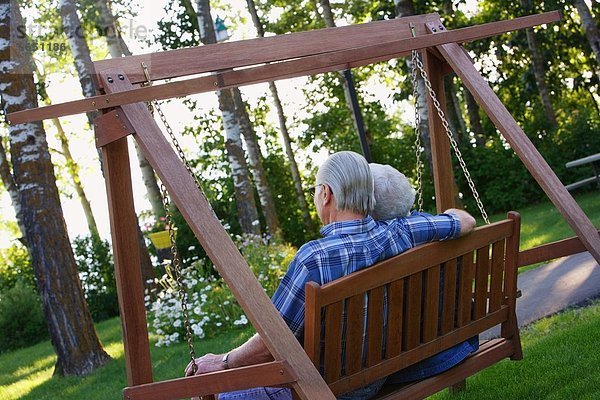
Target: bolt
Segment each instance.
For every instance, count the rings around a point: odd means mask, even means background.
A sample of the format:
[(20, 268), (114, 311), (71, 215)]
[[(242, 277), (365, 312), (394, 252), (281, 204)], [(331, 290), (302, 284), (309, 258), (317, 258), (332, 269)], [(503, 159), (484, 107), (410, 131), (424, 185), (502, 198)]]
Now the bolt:
[(443, 30), (444, 28), (441, 24), (439, 27), (440, 30)]
[(107, 80), (109, 83), (113, 83), (113, 81), (114, 81), (112, 77), (108, 77)]
[(432, 31), (435, 32), (437, 31), (436, 28), (432, 28)]
[(215, 88), (216, 87), (218, 86), (218, 82), (215, 81), (214, 84)]
[(116, 118), (119, 118), (119, 114), (117, 112), (115, 115)]
[(284, 370), (280, 369), (282, 370), (279, 370), (280, 375), (284, 375), (285, 371), (284, 373)]
[(108, 99), (105, 100), (106, 104), (107, 104), (111, 101)]
[(94, 101), (92, 101), (92, 106), (96, 106), (96, 102)]
[(125, 78), (123, 74), (119, 74), (118, 76), (119, 80), (124, 80)]

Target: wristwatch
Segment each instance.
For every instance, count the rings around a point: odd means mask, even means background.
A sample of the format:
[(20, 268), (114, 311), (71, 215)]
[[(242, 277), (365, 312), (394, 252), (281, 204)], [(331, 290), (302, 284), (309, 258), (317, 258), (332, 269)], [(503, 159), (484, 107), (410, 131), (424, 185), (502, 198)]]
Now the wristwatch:
[(221, 361), (222, 363), (222, 365), (225, 370), (228, 369), (229, 369), (228, 361), (229, 355), (230, 357), (231, 352), (227, 352), (223, 357)]

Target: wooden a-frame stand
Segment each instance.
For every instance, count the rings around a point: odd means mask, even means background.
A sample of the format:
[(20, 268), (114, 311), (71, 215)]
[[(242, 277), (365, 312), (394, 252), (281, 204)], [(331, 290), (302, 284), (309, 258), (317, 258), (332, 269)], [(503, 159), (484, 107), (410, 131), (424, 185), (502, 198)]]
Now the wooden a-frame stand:
[[(531, 263), (587, 249), (600, 263), (600, 238), (595, 228), (509, 113), (474, 67), (472, 61), (459, 44), (488, 36), (560, 20), (558, 11), (449, 31), (444, 28), (437, 14), (433, 14), (235, 42), (95, 62), (95, 79), (99, 95), (95, 97), (11, 114), (8, 119), (14, 124), (100, 109), (105, 113), (94, 121), (97, 143), (102, 150), (107, 185), (116, 275), (124, 338), (128, 385), (123, 394), (130, 399), (172, 399), (210, 394), (256, 386), (285, 385), (292, 387), (295, 396), (304, 399), (334, 399), (333, 395), (270, 301), (178, 156), (172, 149), (143, 102), (217, 90), (244, 85), (349, 68), (409, 55), (412, 50), (420, 50), (430, 79), (444, 107), (443, 75), (455, 71), (537, 181), (577, 234), (576, 238), (529, 251), (524, 259)], [(273, 356), (275, 362), (200, 376), (153, 383), (136, 228), (127, 140), (128, 135), (133, 136), (209, 256)], [(435, 187), (438, 211), (454, 205), (453, 177), (449, 145), (440, 120), (429, 101)], [(204, 73), (202, 77), (147, 87), (134, 86), (146, 81), (141, 65), (142, 61), (148, 65), (152, 81)]]

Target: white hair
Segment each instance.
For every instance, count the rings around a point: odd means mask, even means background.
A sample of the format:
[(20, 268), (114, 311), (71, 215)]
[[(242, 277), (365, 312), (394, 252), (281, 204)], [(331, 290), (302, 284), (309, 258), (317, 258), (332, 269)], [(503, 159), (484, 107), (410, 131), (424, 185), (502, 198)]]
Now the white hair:
[(376, 201), (373, 213), (373, 218), (379, 220), (387, 220), (399, 217), (404, 217), (408, 215), (412, 207), (415, 200), (415, 192), (405, 175), (389, 165), (384, 165), (373, 163), (369, 165), (373, 176), (374, 184), (374, 193)]
[(327, 184), (331, 189), (334, 195), (336, 208), (339, 210), (348, 210), (366, 215), (371, 213), (375, 203), (372, 174), (368, 164), (363, 156), (351, 151), (343, 151), (332, 154), (328, 158), (320, 167), (317, 174), (316, 183), (318, 185)]

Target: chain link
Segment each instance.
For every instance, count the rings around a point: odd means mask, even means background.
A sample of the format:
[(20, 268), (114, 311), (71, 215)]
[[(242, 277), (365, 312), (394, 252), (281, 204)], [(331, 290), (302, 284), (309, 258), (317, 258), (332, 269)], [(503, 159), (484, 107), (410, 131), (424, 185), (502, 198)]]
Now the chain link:
[(417, 70), (416, 63), (417, 53), (414, 49), (412, 52), (411, 69), (411, 77), (412, 81), (415, 117), (415, 126), (414, 130), (415, 134), (415, 140), (414, 144), (415, 148), (416, 168), (416, 180), (417, 208), (419, 212), (423, 212), (423, 187), (422, 182), (423, 178), (423, 164), (421, 158), (421, 154), (423, 150), (421, 142), (421, 133), (420, 128), (421, 120), (418, 108), (418, 101), (419, 97), (417, 75)]
[(423, 78), (431, 99), (444, 128), (453, 150), (459, 162), (461, 168), (471, 190), (478, 207), (486, 224), (490, 224), (489, 218), (478, 193), (475, 187), (474, 183), (468, 170), (457, 143), (449, 127), (449, 124), (446, 118), (429, 79), (422, 62), (418, 56), (418, 55), (415, 56), (416, 51), (413, 51), (413, 59), (416, 63), (416, 66), (420, 72)]

